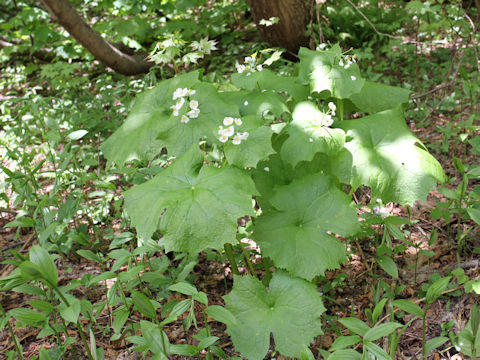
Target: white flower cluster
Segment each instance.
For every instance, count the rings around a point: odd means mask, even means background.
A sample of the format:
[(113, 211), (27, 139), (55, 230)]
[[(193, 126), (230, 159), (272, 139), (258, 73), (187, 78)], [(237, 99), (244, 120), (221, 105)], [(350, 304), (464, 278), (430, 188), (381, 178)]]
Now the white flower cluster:
[(333, 124), (333, 120), (332, 115), (328, 114), (321, 114), (323, 115), (319, 118), (314, 118), (312, 122), (315, 125), (325, 127), (329, 127)]
[[(339, 62), (339, 66), (341, 66), (345, 68), (343, 69), (347, 69), (354, 63), (356, 63), (357, 58), (355, 54), (353, 56), (347, 55), (344, 60), (342, 57)], [(354, 80), (353, 78), (352, 80)]]
[[(196, 92), (195, 90), (186, 88), (178, 88), (173, 92), (172, 100), (176, 100), (176, 103), (170, 107), (172, 110), (174, 116), (180, 116), (180, 111), (186, 101), (186, 97), (194, 95)], [(190, 110), (186, 114), (182, 114), (180, 120), (183, 123), (189, 123), (190, 119), (197, 118), (200, 113), (199, 105), (198, 101), (194, 100), (189, 100), (188, 105)]]
[(231, 136), (233, 136), (232, 140), (232, 144), (239, 145), (243, 141), (248, 139), (249, 133), (247, 132), (240, 133), (240, 132), (235, 133), (235, 125), (240, 126), (242, 125), (242, 121), (240, 118), (226, 117), (223, 120), (223, 125), (227, 127), (219, 126), (218, 134), (220, 135), (219, 140), (223, 143), (227, 142)]
[(260, 71), (264, 70), (262, 64), (256, 64), (257, 58), (252, 56), (248, 56), (244, 58), (244, 64), (240, 64), (238, 63), (236, 64), (236, 68), (238, 73), (242, 73), (247, 70), (247, 75), (248, 75), (252, 72)]

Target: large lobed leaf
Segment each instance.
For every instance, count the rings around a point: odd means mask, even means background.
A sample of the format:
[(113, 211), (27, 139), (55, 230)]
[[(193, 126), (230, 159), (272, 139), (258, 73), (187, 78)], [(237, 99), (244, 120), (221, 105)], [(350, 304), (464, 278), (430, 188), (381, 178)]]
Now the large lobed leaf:
[(344, 146), (352, 153), (353, 163), (351, 184), (354, 188), (362, 184), (369, 186), (372, 190), (372, 199), (380, 198), (385, 202), (395, 201), (403, 205), (412, 204), (416, 201), (425, 199), (430, 189), (438, 182), (444, 182), (444, 173), (438, 161), (431, 155), (427, 151), (406, 125), (402, 109), (399, 107), (385, 111), (356, 120), (345, 121), (339, 125), (347, 134), (347, 141)]
[[(198, 118), (193, 118), (187, 123), (182, 123), (179, 116), (171, 116), (160, 124), (158, 138), (164, 142), (169, 154), (179, 157), (186, 152), (193, 144), (198, 144), (200, 139), (204, 138), (213, 143), (218, 143), (217, 135), (218, 126), (222, 125), (224, 117), (239, 117), (239, 112), (238, 107), (224, 101), (212, 84), (203, 83), (193, 87), (197, 93), (190, 98), (199, 102), (198, 108), (201, 110)], [(187, 107), (186, 103), (183, 107)]]
[(271, 280), (268, 292), (259, 280), (250, 276), (235, 276), (233, 289), (230, 294), (224, 296), (227, 309), (235, 316), (237, 323), (227, 325), (227, 332), (231, 337), (235, 347), (243, 356), (250, 360), (262, 360), (267, 353), (270, 343), (270, 333), (273, 333), (276, 347), (283, 355), (294, 357), (300, 357), (301, 352), (307, 347), (314, 337), (321, 333), (321, 322), (319, 317), (325, 310), (321, 298), (314, 285), (304, 280), (291, 277), (286, 273), (277, 270)]
[(277, 92), (286, 92), (292, 96), (297, 101), (305, 100), (309, 93), (308, 87), (301, 83), (299, 78), (295, 77), (287, 77), (278, 75), (267, 69), (265, 69), (259, 72), (236, 74), (232, 74), (232, 83), (237, 86), (247, 90), (256, 90), (260, 91), (265, 90), (273, 90)]
[(283, 160), (295, 167), (295, 165), (301, 161), (311, 161), (317, 152), (333, 155), (343, 149), (345, 138), (345, 132), (341, 129), (337, 129), (321, 126), (321, 121), (326, 115), (318, 110), (316, 106), (310, 102), (302, 102), (297, 104), (292, 114), (293, 120), (285, 129), (289, 137), (284, 143), (281, 149), (281, 156)]
[(199, 72), (195, 71), (184, 75), (177, 76), (171, 79), (160, 82), (155, 88), (148, 90), (137, 96), (135, 103), (124, 124), (108, 139), (104, 143), (101, 148), (106, 158), (120, 165), (133, 159), (150, 160), (160, 152), (165, 143), (157, 138), (164, 124), (172, 114), (169, 108), (173, 102), (172, 95), (175, 90), (180, 87), (194, 88), (199, 82)]
[(299, 52), (300, 64), (300, 71), (299, 76), (305, 84), (310, 84), (311, 91), (320, 93), (326, 90), (330, 92), (331, 96), (340, 99), (350, 98), (352, 94), (360, 92), (364, 84), (365, 80), (361, 77), (358, 65), (354, 63), (347, 69), (339, 65), (342, 52), (338, 44), (336, 44), (331, 49), (324, 51), (313, 51), (306, 48), (301, 48)]
[(409, 90), (398, 87), (393, 87), (393, 86), (366, 81), (360, 92), (351, 95), (350, 99), (353, 103), (361, 112), (374, 113), (391, 109), (403, 104), (408, 103), (410, 92)]
[(160, 230), (163, 234), (166, 251), (181, 251), (193, 253), (197, 253), (207, 248), (220, 248), (225, 243), (234, 241), (237, 227), (237, 219), (242, 216), (253, 215), (252, 202), (251, 198), (256, 192), (253, 182), (243, 171), (233, 167), (219, 168), (209, 165), (203, 165), (203, 155), (195, 144), (181, 157), (165, 170), (147, 182), (125, 192), (125, 200), (126, 208), (139, 235), (147, 240), (157, 229), (159, 219), (161, 215)]
[(327, 232), (331, 232), (344, 236), (353, 235), (358, 231), (359, 227), (355, 208), (350, 205), (351, 201), (348, 196), (339, 190), (331, 178), (322, 174), (313, 174), (293, 181), (290, 185), (279, 187), (269, 201), (275, 208), (267, 211), (256, 221), (254, 232), (255, 239), (262, 249), (262, 254), (271, 258), (277, 267), (285, 268), (292, 274), (309, 280), (318, 275), (323, 275), (325, 270), (337, 268), (346, 258), (344, 245), (336, 238)]

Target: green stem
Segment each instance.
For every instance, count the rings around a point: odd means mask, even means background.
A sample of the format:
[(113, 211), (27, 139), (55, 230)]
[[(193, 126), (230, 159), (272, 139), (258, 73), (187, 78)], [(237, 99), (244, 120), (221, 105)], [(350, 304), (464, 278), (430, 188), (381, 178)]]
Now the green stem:
[(427, 303), (424, 310), (422, 322), (422, 360), (427, 360), (426, 347), (426, 316), (428, 309), (428, 303)]
[(228, 243), (227, 242), (224, 246), (225, 252), (228, 259), (230, 263), (232, 270), (232, 272), (236, 275), (240, 275), (240, 273), (234, 257), (232, 244)]
[[(24, 358), (21, 350), (20, 345), (18, 342), (18, 338), (16, 337), (12, 327), (11, 326), (10, 322), (7, 319), (7, 326), (11, 335), (11, 336), (14, 341), (15, 348), (19, 359), (23, 360)], [(0, 307), (0, 308), (2, 312), (2, 316), (6, 316), (5, 312), (1, 306)]]
[(343, 121), (344, 119), (344, 104), (343, 99), (337, 99), (337, 111), (340, 121)]
[(256, 276), (256, 273), (252, 263), (244, 247), (242, 242), (239, 239), (238, 241), (242, 249), (242, 253), (247, 264), (249, 271), (252, 276)]
[[(86, 349), (87, 355), (89, 359), (89, 360), (93, 360), (94, 359), (91, 353), (90, 348), (86, 339), (85, 332), (84, 334), (83, 327), (78, 319), (76, 325), (76, 326), (79, 333), (82, 341)], [(70, 305), (68, 301), (61, 291), (55, 286), (53, 286), (54, 289), (66, 306), (69, 307)]]

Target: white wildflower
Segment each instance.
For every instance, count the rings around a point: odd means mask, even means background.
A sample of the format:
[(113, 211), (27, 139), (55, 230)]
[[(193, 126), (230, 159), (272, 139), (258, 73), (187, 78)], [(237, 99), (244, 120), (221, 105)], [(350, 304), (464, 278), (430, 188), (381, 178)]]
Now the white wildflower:
[(357, 78), (355, 76), (351, 75), (350, 77), (352, 81), (355, 81)]
[(325, 115), (323, 118), (322, 122), (322, 126), (327, 127), (331, 126), (333, 124), (333, 120), (331, 115)]
[(265, 167), (264, 170), (264, 171), (269, 172), (270, 171), (269, 167)]
[(170, 107), (173, 111), (173, 115), (175, 116), (178, 116), (179, 114), (179, 108), (175, 105), (174, 105)]
[(246, 70), (246, 66), (245, 65), (237, 64), (236, 63), (236, 68), (238, 73), (242, 73)]
[(179, 91), (181, 92), (179, 92), (181, 97), (183, 97), (187, 96), (189, 92), (188, 88), (184, 88)]
[(348, 62), (344, 67), (344, 69), (348, 69), (350, 67), (351, 63), (352, 62)]
[(182, 90), (181, 88), (177, 88), (174, 92), (173, 95), (172, 100), (176, 100), (178, 98), (182, 97)]
[(188, 89), (188, 95), (190, 96), (195, 94), (196, 92), (196, 90), (192, 89)]
[(224, 129), (223, 126), (219, 126), (218, 134), (222, 135), (224, 133)]
[(179, 98), (176, 102), (176, 106), (179, 111), (185, 102), (185, 99), (183, 97)]
[(244, 104), (244, 106), (248, 106), (249, 102), (247, 101), (245, 101)]
[(332, 111), (332, 115), (335, 115), (336, 107), (335, 103), (331, 102), (329, 102), (328, 105), (329, 109)]
[(313, 139), (311, 138), (309, 138), (309, 142), (313, 142)]
[(244, 58), (244, 62), (248, 64), (249, 63), (253, 64), (254, 62), (255, 64), (255, 58), (250, 56), (248, 56)]
[(239, 118), (235, 118), (233, 119), (235, 123), (235, 124), (239, 126), (242, 125), (242, 120)]
[(224, 142), (228, 141), (229, 137), (225, 134), (221, 134), (219, 138), (219, 141), (223, 143), (226, 143)]
[(249, 133), (248, 132), (244, 132), (240, 134), (237, 135), (239, 135), (241, 140), (247, 140), (247, 139), (249, 135)]
[(233, 137), (232, 142), (234, 145), (238, 145), (240, 144), (242, 140), (239, 134), (238, 133)]
[(262, 65), (260, 63), (259, 66), (258, 64), (256, 68), (257, 70), (258, 71), (262, 71), (263, 69)]
[(180, 122), (181, 120), (181, 122), (186, 124), (187, 123), (190, 121), (189, 117), (185, 115), (182, 115), (181, 118)]
[(224, 134), (229, 137), (233, 135), (234, 133), (234, 126), (232, 126), (234, 125), (230, 126), (224, 130)]
[(194, 100), (191, 100), (189, 103), (189, 105), (192, 110), (194, 109), (198, 109), (198, 101)]
[(234, 120), (234, 118), (232, 117), (226, 117), (223, 119), (223, 123), (225, 126), (229, 126), (233, 124)]
[(200, 111), (198, 108), (197, 109), (193, 109), (188, 112), (187, 115), (191, 118), (198, 118)]
[(340, 59), (339, 64), (339, 66), (342, 66), (343, 68), (344, 64), (343, 59)]

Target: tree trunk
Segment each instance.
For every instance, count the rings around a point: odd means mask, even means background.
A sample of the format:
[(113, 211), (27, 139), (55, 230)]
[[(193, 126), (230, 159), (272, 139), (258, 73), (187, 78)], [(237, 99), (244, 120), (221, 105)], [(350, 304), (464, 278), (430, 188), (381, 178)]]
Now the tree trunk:
[(83, 20), (72, 6), (67, 0), (41, 0), (50, 13), (52, 19), (64, 27), (66, 31), (82, 45), (98, 60), (115, 71), (124, 75), (132, 75), (146, 73), (153, 64), (146, 61), (143, 57), (136, 55), (130, 55), (122, 51), (104, 39), (97, 33)]
[[(301, 46), (308, 46), (308, 38), (305, 34), (308, 26), (312, 20), (314, 0), (247, 0), (254, 19), (261, 34), (267, 42), (274, 46), (280, 46), (286, 49), (291, 53), (296, 54)], [(261, 19), (269, 20), (272, 16), (279, 18), (279, 22), (271, 26), (259, 25)]]

